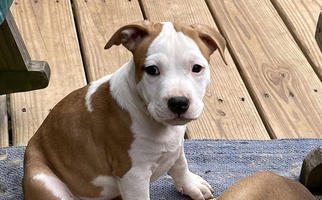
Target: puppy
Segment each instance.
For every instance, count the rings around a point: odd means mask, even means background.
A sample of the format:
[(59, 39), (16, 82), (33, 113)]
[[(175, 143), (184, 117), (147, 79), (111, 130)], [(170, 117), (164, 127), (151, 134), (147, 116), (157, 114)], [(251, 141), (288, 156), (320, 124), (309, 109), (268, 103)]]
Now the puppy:
[(217, 200), (278, 200), (315, 200), (315, 198), (303, 185), (298, 182), (291, 180), (268, 171), (264, 171), (246, 177), (240, 180), (235, 183), (220, 195)]
[(106, 45), (105, 49), (121, 44), (133, 53), (133, 58), (113, 74), (102, 78), (86, 86), (71, 93), (55, 106), (28, 144), (25, 153), (23, 187), (26, 200), (64, 200), (87, 199), (108, 200), (121, 197), (125, 200), (146, 200), (150, 199), (149, 188), (149, 183), (154, 181), (167, 172), (173, 177), (177, 190), (183, 194), (189, 195), (192, 199), (206, 199), (212, 197), (212, 188), (205, 180), (189, 171), (183, 149), (184, 137), (187, 123), (198, 118), (201, 114), (204, 106), (202, 99), (210, 80), (209, 58), (216, 49), (223, 57), (225, 46), (225, 40), (217, 31), (205, 25), (197, 24), (189, 26), (170, 22), (156, 23), (146, 20), (127, 25), (117, 30)]

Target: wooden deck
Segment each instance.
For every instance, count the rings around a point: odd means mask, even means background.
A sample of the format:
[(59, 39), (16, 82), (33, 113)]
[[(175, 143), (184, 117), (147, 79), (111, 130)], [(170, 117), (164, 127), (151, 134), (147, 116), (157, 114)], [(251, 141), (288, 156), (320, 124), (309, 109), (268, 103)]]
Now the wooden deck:
[(117, 69), (130, 58), (131, 54), (122, 47), (114, 47), (109, 50), (102, 49), (110, 37), (120, 26), (146, 18), (153, 21), (172, 21), (190, 24), (198, 22), (218, 28), (228, 42), (228, 50), (225, 55), (229, 63), (226, 67), (217, 51), (211, 58), (212, 81), (205, 98), (206, 107), (201, 118), (188, 126), (187, 134), (189, 138), (266, 139), (304, 137), (322, 137), (322, 55), (314, 39), (314, 35), (318, 17), (322, 7), (322, 0), (209, 0), (55, 0), (15, 0), (11, 9), (31, 57), (34, 60), (46, 60), (51, 68), (52, 74), (49, 87), (45, 89), (31, 92), (11, 94), (9, 103), (6, 103), (6, 96), (0, 96), (0, 146), (7, 146), (12, 139), (12, 145), (25, 145), (55, 104), (70, 92)]

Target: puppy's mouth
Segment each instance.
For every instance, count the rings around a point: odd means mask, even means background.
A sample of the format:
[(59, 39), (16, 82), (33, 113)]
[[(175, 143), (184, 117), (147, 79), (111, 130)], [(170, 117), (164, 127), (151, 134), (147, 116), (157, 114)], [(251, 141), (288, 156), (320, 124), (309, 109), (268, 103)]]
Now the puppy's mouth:
[(188, 118), (181, 114), (178, 114), (177, 116), (171, 119), (166, 120), (165, 123), (171, 125), (175, 126), (178, 125), (184, 125), (188, 123), (193, 120), (196, 120), (196, 118)]

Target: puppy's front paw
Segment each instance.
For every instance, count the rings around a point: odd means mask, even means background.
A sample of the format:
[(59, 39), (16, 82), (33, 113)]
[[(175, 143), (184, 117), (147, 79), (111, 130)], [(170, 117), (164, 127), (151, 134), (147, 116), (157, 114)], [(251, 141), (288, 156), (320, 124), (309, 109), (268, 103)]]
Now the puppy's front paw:
[(197, 200), (203, 200), (211, 198), (213, 198), (212, 192), (214, 191), (210, 185), (203, 179), (201, 177), (190, 172), (189, 172), (181, 179), (176, 181), (176, 189), (183, 194), (190, 196), (192, 199)]

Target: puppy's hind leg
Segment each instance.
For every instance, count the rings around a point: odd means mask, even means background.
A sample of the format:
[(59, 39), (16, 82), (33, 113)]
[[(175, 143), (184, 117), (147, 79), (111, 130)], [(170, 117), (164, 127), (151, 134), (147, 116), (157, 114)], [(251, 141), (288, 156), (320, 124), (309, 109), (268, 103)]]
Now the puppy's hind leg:
[[(36, 170), (29, 165), (25, 170), (25, 174), (23, 180), (23, 187), (25, 200), (45, 200), (43, 199), (50, 200), (75, 200), (78, 199), (74, 197), (63, 182), (57, 178), (51, 170), (45, 165), (44, 168), (39, 168), (39, 164), (37, 167)], [(37, 165), (33, 164), (33, 167)], [(30, 168), (28, 168), (31, 167), (31, 171)]]

